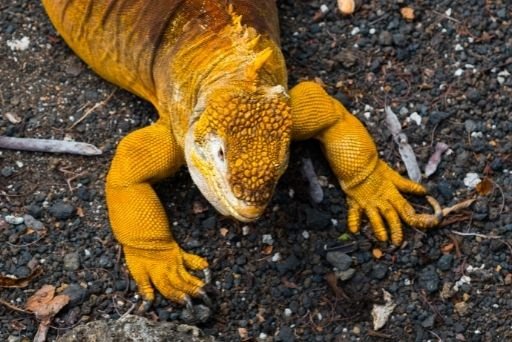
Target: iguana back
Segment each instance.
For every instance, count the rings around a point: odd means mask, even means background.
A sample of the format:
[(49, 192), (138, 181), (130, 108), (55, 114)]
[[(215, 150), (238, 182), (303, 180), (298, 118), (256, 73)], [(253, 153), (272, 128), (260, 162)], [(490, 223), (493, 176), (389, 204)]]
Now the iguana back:
[(279, 32), (275, 0), (222, 0), (218, 1), (204, 0), (153, 0), (149, 1), (133, 0), (43, 0), (44, 6), (52, 22), (69, 46), (102, 77), (154, 103), (155, 93), (154, 66), (162, 59), (169, 60), (169, 54), (173, 54), (197, 36), (205, 32), (214, 33), (218, 32), (232, 22), (232, 17), (228, 11), (230, 4), (236, 14), (242, 15), (242, 23), (256, 29), (260, 34), (268, 36), (278, 44)]

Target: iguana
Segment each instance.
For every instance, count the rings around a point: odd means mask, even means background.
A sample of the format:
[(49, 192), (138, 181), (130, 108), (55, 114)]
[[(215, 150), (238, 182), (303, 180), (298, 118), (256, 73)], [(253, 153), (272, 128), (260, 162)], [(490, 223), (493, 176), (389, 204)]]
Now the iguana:
[(315, 82), (302, 82), (288, 90), (285, 62), (280, 47), (276, 0), (42, 0), (43, 4), (54, 26), (70, 47), (99, 75), (152, 103), (160, 116), (154, 124), (131, 132), (119, 142), (106, 181), (106, 198), (110, 221), (115, 237), (123, 247), (127, 265), (144, 299), (153, 301), (155, 288), (169, 300), (188, 303), (191, 297), (203, 296), (204, 281), (190, 274), (189, 270), (204, 270), (209, 265), (204, 258), (185, 252), (174, 239), (164, 209), (151, 185), (172, 175), (185, 163), (195, 183), (207, 200), (222, 214), (246, 222), (257, 219), (264, 211), (278, 180), (287, 167), (290, 140), (319, 139), (332, 169), (347, 197), (348, 207), (348, 231), (355, 233), (359, 231), (363, 214), (367, 216), (377, 239), (384, 241), (388, 239), (387, 225), (393, 245), (399, 245), (403, 239), (401, 220), (414, 227), (425, 229), (438, 225), (442, 215), (439, 208), (432, 214), (417, 214), (400, 192), (425, 195), (425, 187), (404, 178), (379, 159), (375, 144), (363, 124), (340, 103)]

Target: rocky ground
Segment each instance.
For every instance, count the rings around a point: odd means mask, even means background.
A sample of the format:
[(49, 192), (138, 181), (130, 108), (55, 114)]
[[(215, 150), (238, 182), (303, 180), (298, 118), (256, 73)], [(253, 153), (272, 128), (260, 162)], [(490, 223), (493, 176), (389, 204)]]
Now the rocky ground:
[[(289, 166), (263, 219), (247, 226), (222, 217), (204, 200), (185, 170), (157, 187), (172, 220), (176, 237), (186, 249), (207, 257), (213, 269), (212, 296), (216, 303), (212, 316), (198, 326), (221, 341), (245, 340), (306, 341), (428, 341), (500, 341), (512, 339), (512, 198), (512, 11), (508, 0), (426, 0), (421, 2), (368, 0), (350, 18), (337, 14), (335, 1), (279, 1), (283, 45), (292, 85), (302, 79), (319, 79), (363, 121), (375, 138), (382, 157), (398, 170), (405, 171), (397, 149), (384, 122), (383, 108), (387, 103), (399, 117), (422, 168), (439, 141), (450, 146), (435, 174), (422, 181), (445, 207), (476, 197), (474, 205), (448, 218), (442, 228), (426, 233), (406, 228), (406, 242), (398, 249), (376, 242), (368, 228), (356, 236), (346, 236), (346, 200), (315, 142), (294, 144)], [(48, 21), (38, 1), (0, 0), (0, 135), (78, 140), (91, 143), (104, 150), (100, 158), (7, 151), (0, 151), (0, 273), (23, 277), (39, 266), (44, 272), (23, 288), (3, 288), (0, 294), (0, 340), (16, 341), (34, 337), (38, 322), (31, 313), (17, 311), (35, 291), (48, 283), (72, 298), (69, 304), (52, 320), (49, 336), (53, 340), (76, 325), (98, 319), (118, 318), (138, 304), (120, 249), (110, 231), (104, 199), (104, 178), (117, 141), (128, 132), (148, 124), (156, 116), (150, 105), (98, 78), (65, 46)], [(302, 170), (302, 157), (310, 157), (323, 185), (324, 200), (313, 205)], [(160, 298), (145, 316), (156, 321), (184, 321), (183, 308)], [(385, 327), (375, 332), (371, 315), (373, 304), (383, 304), (383, 289), (390, 293), (396, 306)], [(486, 180), (477, 192), (468, 182), (468, 173)], [(415, 10), (413, 21), (406, 21), (399, 10), (408, 4)], [(13, 51), (12, 43), (25, 37), (29, 39), (26, 50)], [(414, 199), (418, 210), (427, 210), (426, 202)], [(332, 281), (334, 266), (340, 279)], [(329, 12), (321, 14), (321, 5), (327, 5)]]

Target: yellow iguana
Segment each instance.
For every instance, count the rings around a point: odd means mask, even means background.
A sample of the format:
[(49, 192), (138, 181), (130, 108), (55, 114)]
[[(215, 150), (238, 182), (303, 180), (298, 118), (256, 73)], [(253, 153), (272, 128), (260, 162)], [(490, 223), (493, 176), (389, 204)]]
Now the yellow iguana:
[(183, 251), (173, 238), (165, 212), (151, 184), (174, 174), (185, 163), (195, 183), (206, 198), (220, 213), (245, 222), (253, 220), (262, 215), (279, 178), (287, 167), (290, 141), (313, 138), (320, 141), (326, 156), (348, 199), (348, 230), (354, 233), (359, 231), (363, 213), (367, 216), (378, 240), (387, 240), (389, 227), (391, 241), (398, 245), (402, 240), (401, 220), (414, 227), (425, 229), (437, 225), (442, 217), (438, 209), (434, 215), (418, 214), (399, 192), (426, 195), (424, 187), (402, 177), (378, 157), (376, 147), (364, 126), (337, 101), (314, 82), (303, 82), (288, 90), (285, 63), (280, 48), (276, 0), (43, 0), (44, 6), (55, 27), (72, 49), (101, 76), (151, 102), (160, 114), (156, 124), (131, 132), (119, 143), (106, 180), (106, 199), (113, 232), (123, 247), (128, 267), (144, 299), (152, 301), (155, 287), (166, 297), (177, 302), (189, 302), (191, 297), (203, 296), (204, 282), (188, 271), (207, 269), (206, 259)]

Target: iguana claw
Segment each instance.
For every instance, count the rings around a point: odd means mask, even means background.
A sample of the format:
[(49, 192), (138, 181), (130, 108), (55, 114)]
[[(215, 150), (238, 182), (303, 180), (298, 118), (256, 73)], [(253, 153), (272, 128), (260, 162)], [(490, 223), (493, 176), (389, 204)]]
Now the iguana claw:
[(214, 307), (213, 306), (213, 302), (212, 301), (206, 293), (202, 290), (200, 290), (199, 295), (200, 297), (206, 305), (207, 306), (210, 308)]
[(137, 312), (138, 314), (142, 314), (148, 311), (151, 307), (153, 303), (153, 301), (151, 300), (143, 300), (140, 306), (138, 307)]

